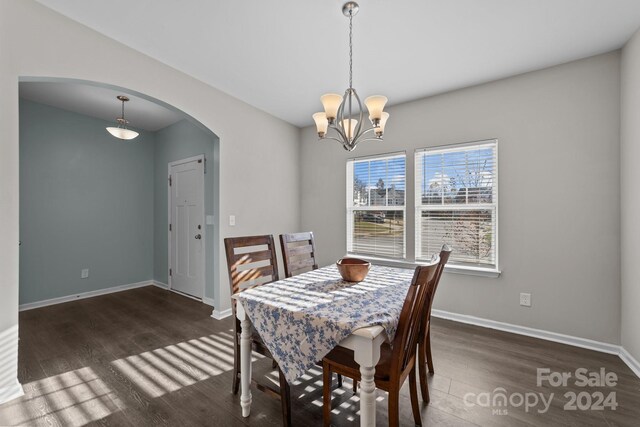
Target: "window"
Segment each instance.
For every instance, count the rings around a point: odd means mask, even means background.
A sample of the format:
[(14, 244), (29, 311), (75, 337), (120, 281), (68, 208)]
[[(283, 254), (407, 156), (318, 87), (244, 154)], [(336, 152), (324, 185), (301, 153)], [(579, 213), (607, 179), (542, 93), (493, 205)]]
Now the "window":
[(347, 249), (348, 253), (365, 255), (386, 258), (396, 258), (401, 259), (405, 257), (405, 179), (406, 161), (404, 152), (394, 154), (348, 160), (347, 165)]
[(497, 205), (498, 201), (497, 184), (497, 140), (491, 140), (453, 146), (419, 150), (415, 152), (416, 211), (416, 261), (429, 260), (432, 254), (439, 252), (443, 243), (449, 244), (453, 249), (449, 263), (456, 266), (485, 268), (496, 270), (498, 266), (497, 235)]

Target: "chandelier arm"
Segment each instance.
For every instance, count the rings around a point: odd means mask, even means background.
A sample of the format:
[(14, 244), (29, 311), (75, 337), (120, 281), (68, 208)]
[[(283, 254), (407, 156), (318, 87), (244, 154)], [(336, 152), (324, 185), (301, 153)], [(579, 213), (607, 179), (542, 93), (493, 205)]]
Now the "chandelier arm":
[[(344, 140), (348, 140), (347, 134), (343, 124), (344, 118), (344, 109), (345, 101), (343, 98), (343, 102), (340, 105), (336, 114), (336, 119), (331, 127), (337, 131)], [(349, 96), (349, 90), (345, 90), (345, 98)]]
[(363, 136), (371, 132), (375, 132), (375, 128), (371, 127), (367, 129), (362, 132), (361, 133), (359, 136)]
[(373, 138), (365, 138), (358, 141), (358, 142), (375, 141), (383, 141), (383, 138), (380, 138), (377, 137)]
[(337, 142), (343, 145), (345, 145), (344, 144), (343, 140), (334, 137), (326, 136), (326, 135), (322, 138), (319, 139), (322, 140), (332, 140)]
[(335, 130), (343, 140), (347, 140), (348, 139), (346, 134), (342, 128), (342, 127), (334, 123), (328, 126), (331, 129)]
[(352, 90), (353, 94), (355, 97), (358, 103), (360, 115), (359, 113), (359, 119), (358, 123), (354, 132), (354, 140), (361, 135), (361, 132), (363, 124), (363, 119), (364, 117), (362, 105), (361, 101), (355, 90)]

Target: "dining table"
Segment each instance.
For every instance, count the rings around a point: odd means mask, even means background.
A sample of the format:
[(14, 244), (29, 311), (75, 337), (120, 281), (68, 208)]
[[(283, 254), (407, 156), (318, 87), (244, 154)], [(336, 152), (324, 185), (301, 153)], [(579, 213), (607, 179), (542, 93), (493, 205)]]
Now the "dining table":
[(360, 387), (360, 426), (376, 426), (376, 404), (375, 369), (380, 357), (380, 348), (383, 342), (393, 340), (404, 301), (413, 276), (413, 270), (385, 266), (373, 265), (365, 279), (360, 282), (348, 282), (343, 280), (335, 264), (292, 277), (256, 286), (233, 295), (236, 302), (236, 315), (241, 325), (241, 395), (240, 400), (243, 417), (250, 416), (252, 398), (251, 389), (251, 346), (252, 327), (259, 334), (290, 385), (316, 365), (327, 354), (338, 345), (352, 349), (361, 374)]

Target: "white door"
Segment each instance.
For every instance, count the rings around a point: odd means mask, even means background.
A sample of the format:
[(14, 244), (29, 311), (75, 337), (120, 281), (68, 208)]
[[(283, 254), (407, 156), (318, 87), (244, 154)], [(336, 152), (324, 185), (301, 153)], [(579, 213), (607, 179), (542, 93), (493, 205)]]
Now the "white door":
[(198, 156), (169, 164), (169, 177), (170, 237), (170, 249), (169, 260), (170, 274), (169, 281), (171, 289), (202, 299), (204, 288), (204, 242), (205, 238), (204, 207), (204, 163), (203, 156)]

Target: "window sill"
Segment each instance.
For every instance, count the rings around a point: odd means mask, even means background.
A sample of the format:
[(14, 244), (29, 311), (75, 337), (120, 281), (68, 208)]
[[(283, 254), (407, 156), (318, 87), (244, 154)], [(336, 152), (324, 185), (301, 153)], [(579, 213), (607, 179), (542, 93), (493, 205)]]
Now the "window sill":
[[(444, 272), (449, 273), (484, 277), (493, 278), (497, 278), (501, 275), (501, 270), (487, 268), (459, 266), (452, 266), (446, 265)], [(371, 262), (374, 264), (394, 267), (407, 268), (414, 268), (420, 265), (424, 265), (425, 263), (407, 261), (405, 260), (381, 258), (354, 254), (349, 254), (346, 256), (360, 258)]]

